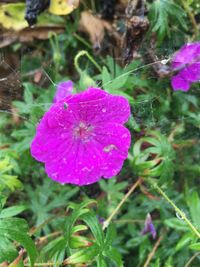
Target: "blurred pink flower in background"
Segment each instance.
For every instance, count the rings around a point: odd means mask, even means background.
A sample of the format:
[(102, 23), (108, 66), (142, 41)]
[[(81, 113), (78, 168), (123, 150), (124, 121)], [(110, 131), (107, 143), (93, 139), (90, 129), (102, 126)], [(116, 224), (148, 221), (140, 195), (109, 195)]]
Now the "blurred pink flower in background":
[(45, 163), (45, 168), (46, 172), (50, 178), (60, 183), (69, 183), (79, 185), (86, 185), (97, 182), (101, 177), (110, 178), (118, 174), (122, 167), (124, 160), (127, 158), (131, 140), (130, 133), (123, 125), (129, 119), (130, 113), (130, 107), (128, 102), (124, 97), (112, 95), (100, 89), (94, 88), (89, 88), (86, 91), (60, 99), (46, 112), (37, 127), (36, 135), (31, 145), (31, 154), (37, 160)]
[(70, 80), (69, 80), (65, 82), (60, 82), (57, 86), (57, 88), (53, 101), (55, 103), (72, 94), (73, 88), (73, 82)]
[(176, 90), (188, 91), (192, 83), (200, 81), (200, 42), (195, 42), (197, 43), (189, 43), (183, 46), (175, 55), (172, 60), (172, 69), (175, 71), (179, 71), (177, 72), (179, 73), (172, 77), (171, 81), (173, 89)]

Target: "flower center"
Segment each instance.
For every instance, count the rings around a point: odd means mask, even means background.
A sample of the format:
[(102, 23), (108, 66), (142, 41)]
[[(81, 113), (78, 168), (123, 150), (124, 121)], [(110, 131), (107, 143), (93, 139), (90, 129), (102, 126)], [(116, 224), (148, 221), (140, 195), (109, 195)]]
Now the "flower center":
[(93, 128), (90, 124), (83, 122), (79, 122), (79, 124), (78, 125), (74, 127), (74, 132), (73, 130), (74, 136), (74, 137), (80, 139), (84, 142), (85, 142), (89, 141), (92, 135), (92, 132)]

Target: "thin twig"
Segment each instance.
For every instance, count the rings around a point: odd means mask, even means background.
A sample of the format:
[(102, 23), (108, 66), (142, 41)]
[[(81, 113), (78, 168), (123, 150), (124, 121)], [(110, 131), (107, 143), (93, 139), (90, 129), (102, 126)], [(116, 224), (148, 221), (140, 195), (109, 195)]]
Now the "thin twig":
[(113, 218), (119, 210), (121, 207), (131, 194), (142, 182), (143, 181), (142, 178), (139, 178), (133, 185), (127, 193), (122, 199), (121, 201), (114, 210), (108, 218), (104, 223), (103, 226), (103, 230), (108, 227), (108, 226)]
[(185, 265), (184, 267), (189, 267), (193, 260), (200, 255), (200, 252), (198, 252), (194, 254)]
[(149, 254), (146, 261), (145, 262), (143, 267), (147, 267), (152, 259), (155, 253), (163, 238), (163, 236), (160, 236), (156, 243), (155, 244), (152, 250)]

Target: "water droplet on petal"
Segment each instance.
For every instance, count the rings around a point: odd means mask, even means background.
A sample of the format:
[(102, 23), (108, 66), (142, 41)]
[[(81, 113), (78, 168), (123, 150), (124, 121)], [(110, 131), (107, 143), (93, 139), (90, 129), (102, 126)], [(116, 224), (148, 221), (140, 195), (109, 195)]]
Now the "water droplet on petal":
[(77, 177), (75, 180), (75, 183), (79, 184), (77, 183), (79, 183), (79, 179)]
[(63, 158), (63, 163), (67, 164), (65, 163), (67, 163), (67, 159), (65, 158)]
[(52, 177), (56, 179), (58, 177), (58, 173), (56, 173), (58, 172), (54, 173), (53, 172)]
[(85, 167), (80, 170), (82, 171), (88, 171), (88, 172), (92, 170), (87, 167)]
[(118, 148), (113, 144), (111, 144), (103, 148), (103, 151), (108, 153), (112, 153), (112, 150), (116, 149), (115, 150)]
[(122, 138), (126, 138), (128, 135), (127, 134), (123, 134), (122, 137)]
[(106, 112), (106, 108), (103, 108), (102, 111), (104, 114)]

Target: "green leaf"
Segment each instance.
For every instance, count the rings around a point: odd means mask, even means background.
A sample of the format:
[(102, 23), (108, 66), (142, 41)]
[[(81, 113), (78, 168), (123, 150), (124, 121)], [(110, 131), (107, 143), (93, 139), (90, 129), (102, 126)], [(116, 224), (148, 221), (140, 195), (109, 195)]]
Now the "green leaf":
[(184, 223), (186, 222), (179, 220), (181, 219), (175, 218), (170, 218), (172, 219), (168, 219), (163, 222), (169, 227), (177, 230), (183, 231), (187, 232), (185, 231), (188, 231), (188, 226)]
[(86, 214), (85, 214), (81, 216), (81, 218), (89, 227), (92, 232), (92, 233), (95, 238), (95, 240), (99, 246), (103, 246), (104, 240), (104, 234), (102, 228), (102, 227), (99, 222), (95, 214), (91, 212)]
[(27, 105), (32, 105), (33, 101), (33, 96), (31, 90), (31, 89), (33, 86), (29, 83), (25, 83), (23, 84), (24, 86), (24, 101), (25, 101)]
[(200, 242), (192, 244), (188, 247), (193, 250), (200, 251)]
[(110, 259), (114, 262), (116, 263), (117, 267), (123, 267), (123, 263), (122, 261), (121, 254), (114, 248), (110, 247), (110, 248), (104, 251), (103, 254), (104, 255)]
[(187, 199), (187, 203), (190, 210), (191, 216), (193, 221), (196, 226), (200, 228), (200, 200), (199, 196), (197, 192), (193, 192), (190, 194), (188, 194)]
[(94, 260), (96, 256), (100, 253), (100, 247), (94, 244), (92, 246), (85, 249), (83, 249), (73, 254), (73, 255), (66, 259), (66, 263), (69, 264), (70, 264), (87, 263)]
[(16, 258), (18, 254), (16, 249), (13, 243), (11, 242), (7, 238), (0, 235), (0, 263), (1, 263), (5, 261), (11, 262)]
[(7, 208), (3, 209), (0, 213), (0, 219), (5, 218), (6, 218), (10, 217), (15, 216), (27, 209), (27, 206), (23, 205), (16, 205), (18, 206), (14, 206)]
[(105, 241), (104, 241), (106, 246), (111, 246), (116, 236), (116, 230), (113, 224), (112, 225), (111, 223), (107, 229), (106, 234)]
[(158, 36), (159, 42), (161, 42), (165, 36), (170, 34), (170, 30), (169, 28), (171, 23), (175, 21), (177, 25), (178, 25), (182, 28), (187, 28), (185, 20), (185, 13), (183, 9), (172, 1), (173, 0), (155, 0), (152, 4), (150, 8), (149, 13), (150, 20), (152, 24), (150, 29), (154, 32), (157, 32)]
[[(126, 72), (122, 71), (122, 73), (118, 76), (117, 77), (112, 79), (112, 78), (108, 71), (106, 67), (104, 65), (103, 69), (102, 78), (102, 85), (104, 89), (110, 93), (112, 92), (110, 91), (116, 91), (122, 88), (125, 84), (129, 76), (129, 72)], [(118, 93), (120, 92), (119, 90)]]
[(0, 240), (2, 237), (12, 240), (14, 240), (21, 244), (26, 250), (30, 258), (31, 264), (33, 266), (37, 256), (37, 252), (36, 247), (34, 243), (28, 234), (28, 226), (25, 220), (17, 218), (7, 218), (5, 219), (0, 219)]
[(11, 170), (12, 170), (13, 167), (8, 158), (4, 158), (6, 159), (0, 160), (0, 186), (2, 186), (2, 188), (8, 187), (9, 189), (13, 191), (17, 188), (23, 187), (22, 186), (21, 182), (16, 178), (18, 177), (13, 175), (7, 174)]
[(167, 177), (167, 179), (172, 178), (174, 171), (174, 165), (173, 161), (175, 157), (175, 153), (171, 145), (166, 137), (157, 131), (149, 131), (148, 136), (141, 138), (134, 144), (133, 149), (133, 168), (137, 171), (139, 175), (143, 176), (160, 177), (160, 183), (165, 182)]
[(88, 238), (87, 238), (83, 236), (71, 236), (69, 243), (70, 248), (74, 249), (84, 247), (91, 245), (91, 242), (89, 242)]
[(108, 266), (102, 255), (100, 255), (97, 259), (97, 267), (107, 267)]
[(58, 253), (65, 249), (66, 245), (66, 241), (62, 235), (61, 237), (59, 237), (51, 241), (49, 241), (49, 243), (43, 248), (42, 253), (43, 254), (49, 255), (48, 256), (48, 257), (52, 258)]
[(193, 239), (193, 236), (192, 238), (191, 233), (186, 233), (188, 234), (182, 235), (184, 236), (180, 239), (175, 248), (176, 250), (177, 251), (178, 251), (189, 244)]

